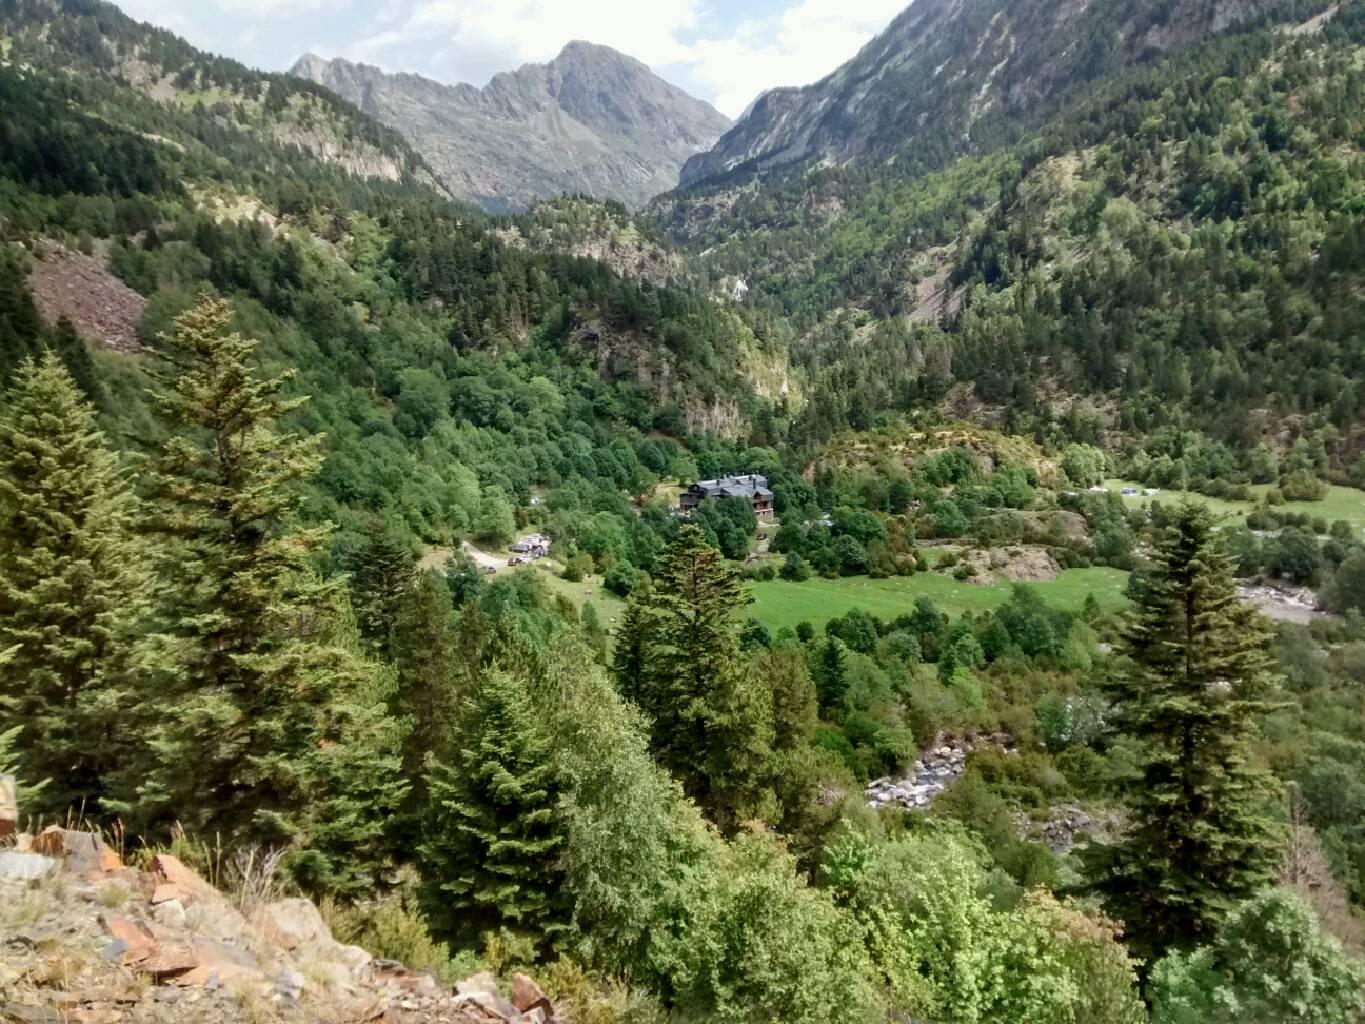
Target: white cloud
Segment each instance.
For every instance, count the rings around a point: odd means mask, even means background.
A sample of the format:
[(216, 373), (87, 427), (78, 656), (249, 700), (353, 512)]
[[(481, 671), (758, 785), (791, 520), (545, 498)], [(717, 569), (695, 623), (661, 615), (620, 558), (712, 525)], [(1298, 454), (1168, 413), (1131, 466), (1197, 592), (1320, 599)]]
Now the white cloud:
[(906, 6), (906, 0), (802, 0), (771, 20), (743, 23), (729, 36), (696, 42), (690, 55), (691, 76), (719, 109), (734, 117), (762, 91), (778, 86), (807, 84), (822, 78), (850, 58)]
[(356, 58), (374, 61), (392, 70), (401, 70), (415, 45), (438, 43), (421, 70), (447, 81), (462, 80), (480, 84), (497, 71), (551, 59), (570, 39), (584, 39), (614, 47), (660, 70), (734, 117), (761, 91), (779, 85), (800, 85), (815, 81), (844, 62), (903, 9), (906, 0), (800, 0), (775, 16), (738, 22), (725, 34), (706, 34), (691, 40), (704, 16), (702, 0), (585, 0), (579, 3), (542, 0), (389, 0), (375, 25), (379, 30), (350, 49)]
[(903, 8), (908, 0), (193, 0), (118, 0), (129, 14), (174, 29), (196, 44), (265, 67), (285, 67), (305, 49), (375, 63), (391, 71), (415, 71), (444, 81), (482, 84), (497, 72), (553, 58), (568, 40), (581, 39), (611, 46), (648, 64), (665, 77), (735, 116), (761, 91), (778, 85), (800, 85), (819, 79), (850, 57)]

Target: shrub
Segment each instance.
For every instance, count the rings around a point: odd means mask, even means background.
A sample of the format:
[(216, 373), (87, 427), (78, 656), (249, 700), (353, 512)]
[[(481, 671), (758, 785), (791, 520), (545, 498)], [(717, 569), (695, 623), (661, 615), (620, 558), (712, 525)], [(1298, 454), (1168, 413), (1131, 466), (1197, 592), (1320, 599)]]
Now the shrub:
[(812, 573), (809, 566), (801, 555), (795, 552), (789, 552), (786, 556), (780, 574), (783, 579), (793, 582), (803, 582), (809, 579)]
[(604, 578), (604, 587), (622, 597), (629, 597), (637, 585), (639, 573), (629, 562), (619, 561), (610, 568)]
[(1286, 501), (1322, 501), (1328, 493), (1328, 485), (1320, 480), (1309, 471), (1301, 469), (1296, 470), (1281, 477), (1279, 489)]
[(473, 972), (477, 965), (472, 957), (453, 958), (447, 945), (432, 939), (425, 917), (406, 897), (396, 896), (375, 902), (344, 905), (326, 897), (319, 908), (337, 942), (359, 946), (377, 958), (395, 960), (414, 971), (431, 971), (449, 985)]
[(1266, 570), (1274, 575), (1299, 584), (1309, 584), (1315, 577), (1323, 563), (1322, 553), (1317, 538), (1311, 533), (1297, 527), (1286, 527), (1276, 536), (1267, 541), (1264, 548)]
[(854, 920), (837, 908), (829, 893), (797, 881), (795, 863), (779, 842), (762, 834), (742, 834), (725, 846), (712, 870), (692, 872), (670, 927), (660, 930), (653, 956), (671, 982), (676, 1010), (685, 1019), (705, 1019), (727, 1024), (764, 1020), (804, 1024), (873, 1020), (878, 1000), (871, 982), (873, 972)]
[(564, 566), (563, 579), (569, 582), (580, 582), (593, 571), (593, 560), (587, 552), (578, 551), (568, 558)]

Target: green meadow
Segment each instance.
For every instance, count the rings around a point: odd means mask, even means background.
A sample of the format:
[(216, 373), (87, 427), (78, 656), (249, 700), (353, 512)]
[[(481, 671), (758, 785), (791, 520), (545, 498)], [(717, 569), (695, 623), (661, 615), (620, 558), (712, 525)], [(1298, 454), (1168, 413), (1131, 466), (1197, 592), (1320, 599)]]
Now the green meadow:
[[(1326, 519), (1330, 523), (1337, 520), (1345, 520), (1353, 525), (1358, 533), (1365, 534), (1365, 491), (1341, 486), (1331, 486), (1324, 500), (1315, 502), (1298, 501), (1285, 503), (1277, 508)], [(1240, 523), (1245, 522), (1245, 516), (1255, 507), (1253, 502), (1219, 499), (1187, 491), (1162, 489), (1155, 497), (1137, 496), (1122, 496), (1125, 503), (1132, 507), (1143, 507), (1154, 501), (1167, 505), (1174, 505), (1186, 499), (1207, 504), (1214, 513)], [(1105, 487), (1117, 492), (1123, 487), (1135, 487), (1141, 492), (1143, 485), (1130, 481), (1113, 479), (1105, 481)], [(1269, 485), (1254, 485), (1250, 489), (1258, 500), (1269, 489)]]
[[(981, 585), (967, 583), (933, 573), (920, 573), (913, 576), (882, 579), (855, 577), (832, 579), (815, 578), (801, 583), (777, 581), (750, 584), (754, 602), (746, 611), (772, 630), (806, 621), (818, 627), (854, 608), (861, 608), (885, 620), (910, 611), (917, 596), (928, 595), (944, 611), (955, 616), (965, 611), (980, 612), (995, 608), (1008, 599), (1013, 584), (1006, 582)], [(1091, 592), (1104, 610), (1118, 609), (1125, 604), (1124, 588), (1127, 574), (1111, 567), (1065, 570), (1055, 580), (1029, 584), (1052, 606), (1078, 611)]]

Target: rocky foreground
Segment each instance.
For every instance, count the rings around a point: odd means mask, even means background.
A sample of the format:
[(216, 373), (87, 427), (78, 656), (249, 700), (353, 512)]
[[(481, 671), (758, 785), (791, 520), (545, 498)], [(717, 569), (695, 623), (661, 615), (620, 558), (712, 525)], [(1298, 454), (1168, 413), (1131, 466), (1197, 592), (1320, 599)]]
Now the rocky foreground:
[(517, 974), (502, 988), (488, 972), (475, 975), (450, 989), (428, 974), (411, 972), (399, 963), (375, 959), (364, 949), (335, 942), (317, 907), (307, 899), (231, 900), (169, 853), (146, 857), (145, 869), (129, 866), (95, 834), (52, 827), (36, 836), (19, 835), (0, 851), (0, 1021), (22, 1024), (110, 1024), (172, 1021), (223, 1024), (274, 1022), (508, 1024), (554, 1024), (555, 1009), (529, 976)]

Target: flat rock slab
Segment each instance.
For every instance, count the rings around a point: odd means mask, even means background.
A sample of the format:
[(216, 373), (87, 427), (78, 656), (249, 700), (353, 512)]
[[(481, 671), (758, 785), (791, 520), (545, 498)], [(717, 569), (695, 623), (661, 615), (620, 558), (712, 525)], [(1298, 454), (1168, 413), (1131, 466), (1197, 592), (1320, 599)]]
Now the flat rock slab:
[(0, 878), (15, 881), (35, 882), (54, 873), (59, 869), (59, 862), (53, 858), (38, 853), (5, 851), (0, 853)]

